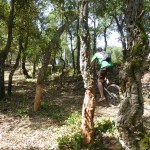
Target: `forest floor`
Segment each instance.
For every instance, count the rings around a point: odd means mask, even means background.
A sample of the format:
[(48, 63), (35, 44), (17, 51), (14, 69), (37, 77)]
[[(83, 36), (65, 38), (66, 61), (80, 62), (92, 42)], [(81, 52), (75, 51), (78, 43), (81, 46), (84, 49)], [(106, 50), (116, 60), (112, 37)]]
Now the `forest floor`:
[[(81, 80), (71, 79), (60, 87), (60, 81), (56, 85), (51, 82), (51, 87), (49, 83), (45, 85), (41, 101), (41, 108), (39, 112), (34, 112), (33, 109), (34, 98), (35, 94), (36, 80), (30, 79), (25, 79), (23, 75), (18, 71), (14, 76), (13, 80), (12, 95), (11, 97), (7, 97), (4, 101), (0, 101), (0, 150), (48, 150), (53, 145), (57, 144), (56, 138), (61, 135), (61, 127), (65, 124), (65, 120), (69, 117), (71, 113), (77, 112), (81, 113), (82, 106), (84, 95), (84, 89)], [(101, 118), (102, 116), (109, 117), (113, 120), (115, 120), (118, 112), (119, 108), (114, 107), (110, 107), (104, 102), (100, 103), (96, 102), (95, 118)], [(150, 127), (150, 109), (144, 109), (144, 115), (143, 115), (146, 127)], [(143, 83), (150, 83), (150, 72), (146, 72), (142, 80)], [(144, 96), (144, 107), (146, 108), (150, 106), (150, 100)], [(150, 128), (146, 130), (150, 133)]]

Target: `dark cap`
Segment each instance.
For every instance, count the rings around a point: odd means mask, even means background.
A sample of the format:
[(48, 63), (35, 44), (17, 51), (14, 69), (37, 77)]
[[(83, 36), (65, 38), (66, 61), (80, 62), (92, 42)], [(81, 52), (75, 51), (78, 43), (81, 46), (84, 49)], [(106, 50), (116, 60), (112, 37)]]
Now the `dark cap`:
[(100, 47), (99, 47), (95, 50), (98, 52), (100, 52), (104, 50)]

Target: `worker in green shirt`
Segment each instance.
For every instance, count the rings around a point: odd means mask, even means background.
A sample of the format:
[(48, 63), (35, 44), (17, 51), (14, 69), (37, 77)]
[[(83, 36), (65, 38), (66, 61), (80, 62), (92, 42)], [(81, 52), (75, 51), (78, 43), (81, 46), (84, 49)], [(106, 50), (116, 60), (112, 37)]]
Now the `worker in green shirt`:
[(99, 98), (99, 102), (102, 101), (106, 100), (104, 93), (103, 86), (103, 84), (102, 84), (105, 79), (106, 79), (107, 75), (107, 74), (111, 69), (113, 65), (113, 63), (112, 63), (110, 55), (100, 47), (101, 48), (97, 48), (96, 52), (93, 56), (91, 60), (91, 64), (92, 66), (94, 65), (94, 61), (97, 60), (99, 65), (100, 65), (100, 67), (98, 73), (97, 72), (98, 78), (98, 86), (101, 97)]

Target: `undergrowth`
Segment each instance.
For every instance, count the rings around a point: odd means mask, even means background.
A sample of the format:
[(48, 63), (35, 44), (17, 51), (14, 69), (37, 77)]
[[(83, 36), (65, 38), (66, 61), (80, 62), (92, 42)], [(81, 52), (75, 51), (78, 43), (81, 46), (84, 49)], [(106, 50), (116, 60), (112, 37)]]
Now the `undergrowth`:
[(150, 146), (150, 134), (148, 134), (144, 135), (144, 136), (140, 142), (140, 150), (149, 150)]
[(92, 144), (84, 145), (82, 137), (80, 130), (81, 124), (81, 114), (80, 114), (77, 112), (73, 113), (72, 113), (67, 120), (65, 125), (58, 131), (59, 136), (57, 139), (58, 144), (60, 149), (63, 150), (88, 150), (86, 149), (95, 150), (97, 149), (102, 150), (106, 147), (105, 146), (103, 142), (103, 133), (110, 132), (108, 133), (113, 134), (115, 129), (115, 124), (114, 122), (109, 119), (111, 118), (104, 117), (95, 121), (95, 127), (94, 131), (95, 131), (93, 136), (93, 140)]

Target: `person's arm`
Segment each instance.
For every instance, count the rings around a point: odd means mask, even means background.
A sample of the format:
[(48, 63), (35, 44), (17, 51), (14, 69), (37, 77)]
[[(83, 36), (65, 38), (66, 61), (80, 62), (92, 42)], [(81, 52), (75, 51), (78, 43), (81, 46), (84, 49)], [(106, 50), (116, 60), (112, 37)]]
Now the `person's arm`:
[(96, 58), (96, 56), (95, 53), (91, 60), (90, 65), (93, 66), (94, 66), (94, 61)]
[(91, 60), (90, 65), (93, 66), (94, 66), (94, 61)]

